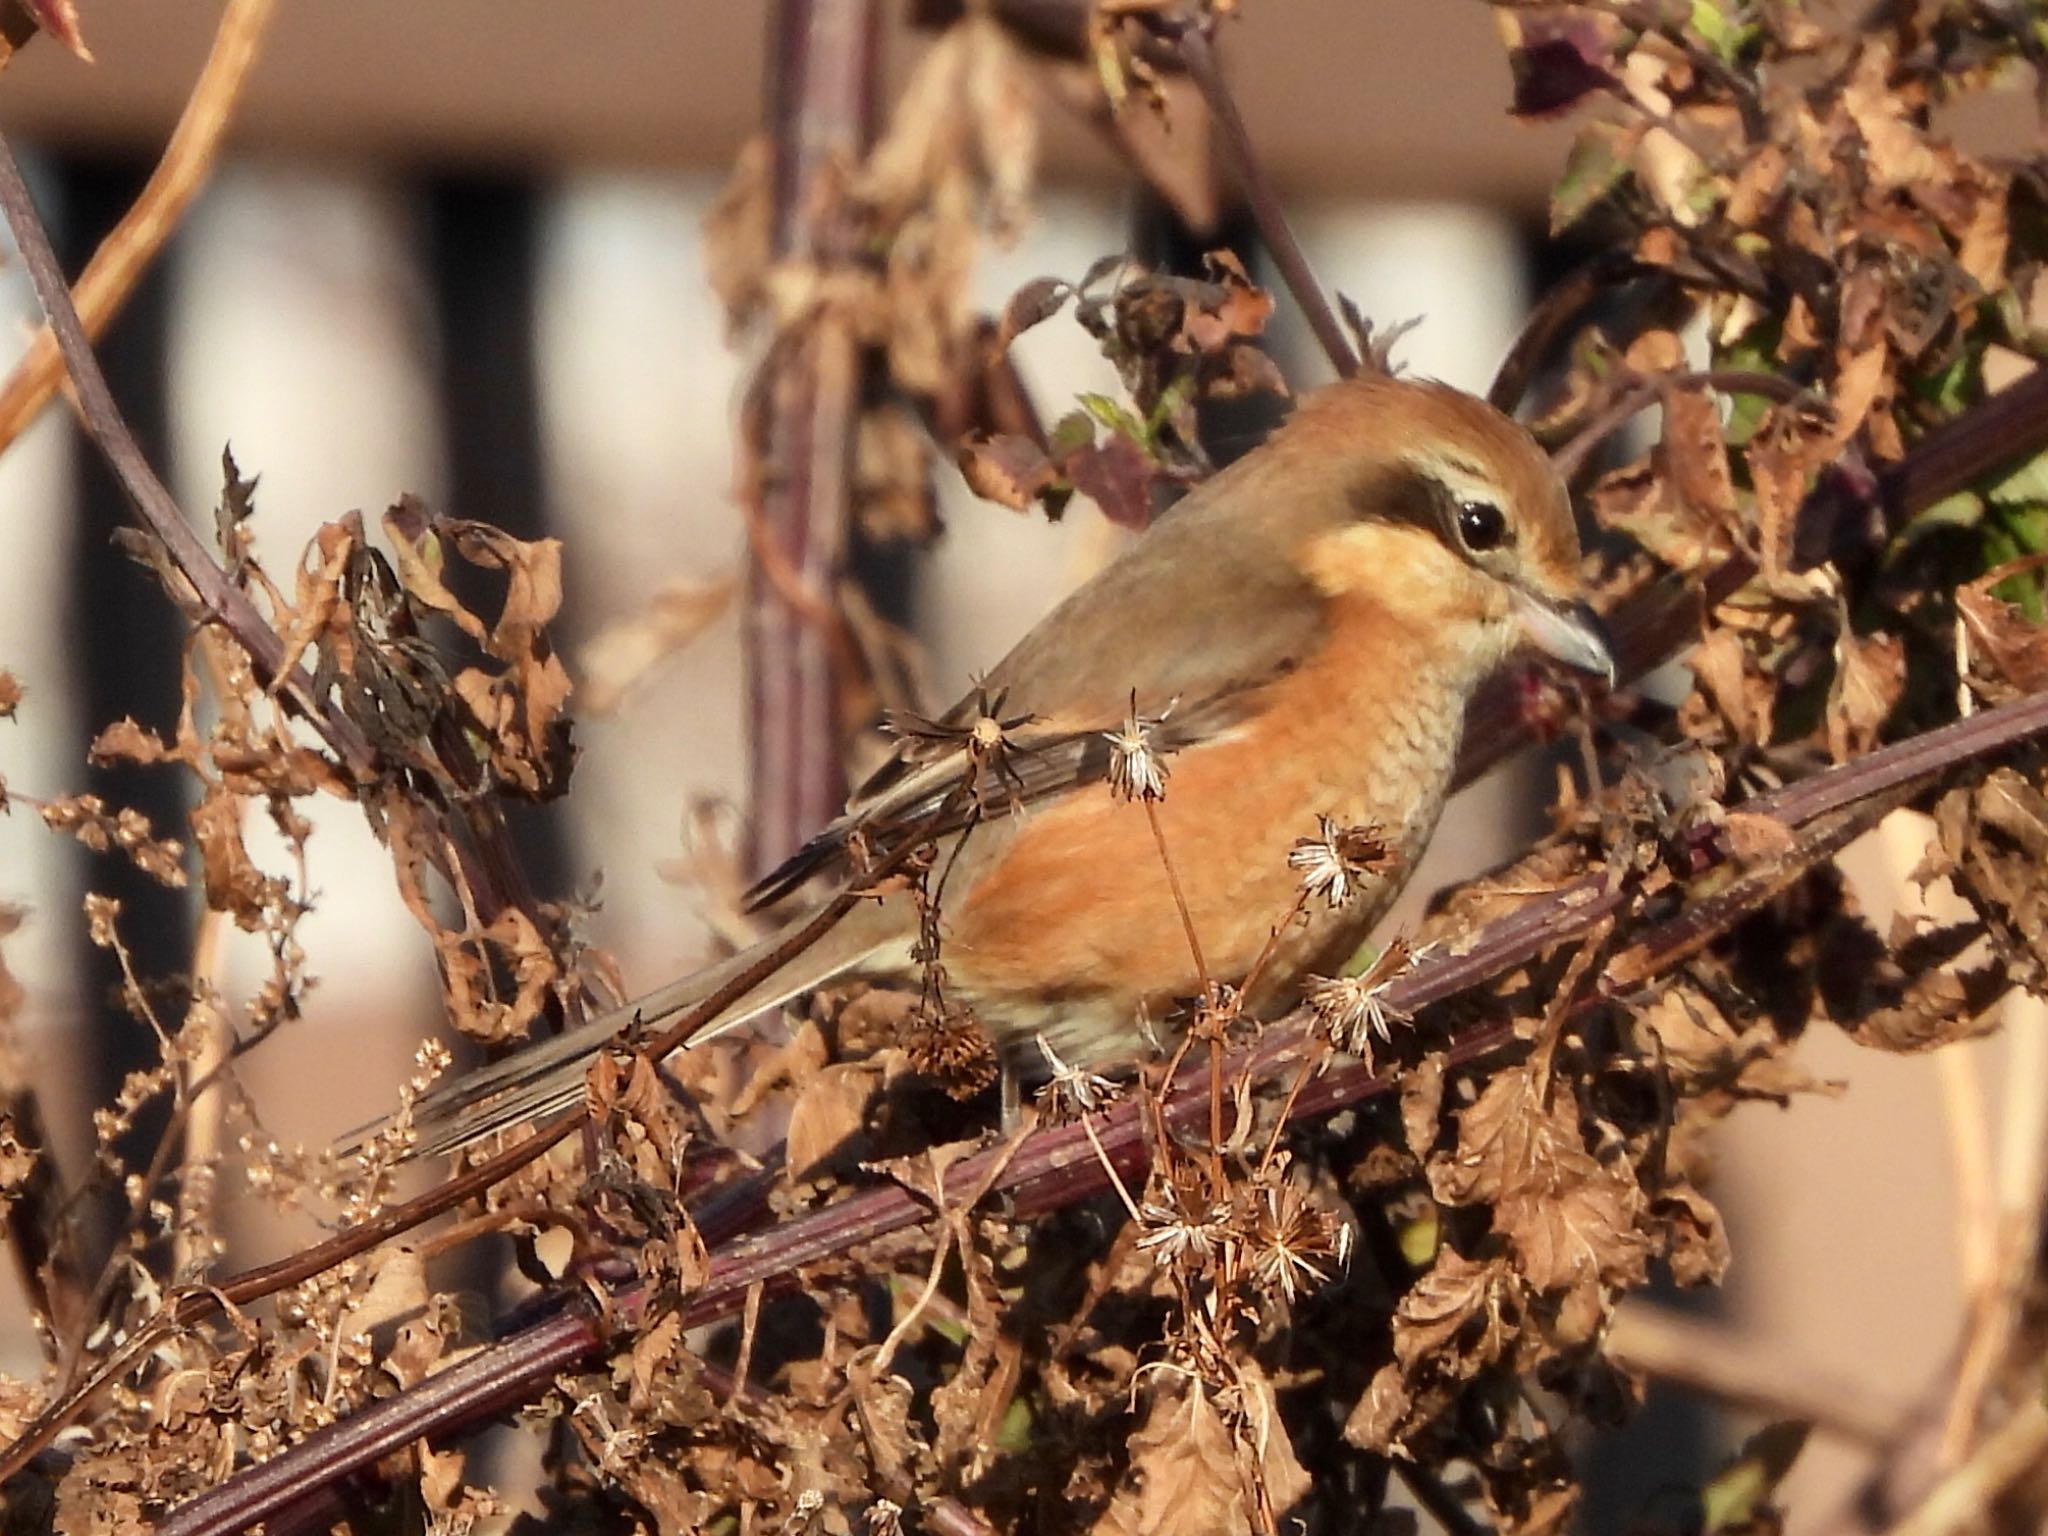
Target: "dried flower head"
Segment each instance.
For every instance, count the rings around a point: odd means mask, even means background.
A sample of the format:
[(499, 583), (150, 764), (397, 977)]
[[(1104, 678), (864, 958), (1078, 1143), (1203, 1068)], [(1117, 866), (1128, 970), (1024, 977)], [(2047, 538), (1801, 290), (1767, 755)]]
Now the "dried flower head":
[(1169, 771), (1157, 734), (1171, 708), (1154, 718), (1138, 712), (1134, 690), (1126, 718), (1119, 730), (1102, 733), (1111, 750), (1108, 779), (1112, 794), (1120, 800), (1163, 800)]
[(1312, 1204), (1299, 1186), (1288, 1180), (1276, 1180), (1263, 1186), (1252, 1242), (1254, 1275), (1267, 1290), (1291, 1304), (1298, 1295), (1329, 1280), (1333, 1267), (1349, 1254), (1348, 1230), (1328, 1212)]
[(998, 1072), (997, 1052), (989, 1035), (972, 1014), (957, 1006), (923, 1003), (912, 1013), (903, 1041), (911, 1069), (934, 1080), (952, 1097), (963, 1101), (974, 1097), (995, 1082)]
[(1012, 734), (1036, 719), (1031, 713), (1004, 715), (1004, 694), (992, 696), (977, 688), (972, 711), (961, 724), (957, 716), (937, 721), (908, 711), (888, 711), (882, 728), (901, 742), (904, 758), (917, 763), (935, 762), (957, 752), (967, 758), (967, 778), (978, 800), (984, 801), (991, 780), (1006, 782), (1015, 791), (1021, 787), (1009, 759), (1019, 748)]
[(1377, 827), (1339, 825), (1327, 816), (1318, 816), (1318, 836), (1298, 840), (1288, 855), (1289, 865), (1300, 873), (1302, 890), (1305, 898), (1321, 897), (1332, 910), (1350, 904), (1366, 880), (1386, 873), (1397, 861), (1397, 857)]
[(1311, 978), (1306, 986), (1305, 1001), (1328, 1038), (1338, 1049), (1372, 1062), (1372, 1037), (1391, 1042), (1392, 1023), (1406, 1018), (1384, 1000), (1390, 979), (1375, 975), (1379, 966), (1358, 977)]
[(1118, 1086), (1113, 1080), (1069, 1064), (1059, 1055), (1043, 1034), (1035, 1036), (1037, 1047), (1050, 1069), (1050, 1077), (1041, 1090), (1038, 1098), (1041, 1114), (1047, 1123), (1058, 1124), (1098, 1112), (1108, 1107), (1118, 1095)]
[(1228, 1204), (1211, 1204), (1199, 1212), (1191, 1209), (1183, 1191), (1176, 1190), (1168, 1204), (1147, 1200), (1138, 1210), (1142, 1231), (1136, 1247), (1152, 1254), (1160, 1264), (1171, 1265), (1185, 1261), (1206, 1265), (1229, 1239), (1231, 1210)]

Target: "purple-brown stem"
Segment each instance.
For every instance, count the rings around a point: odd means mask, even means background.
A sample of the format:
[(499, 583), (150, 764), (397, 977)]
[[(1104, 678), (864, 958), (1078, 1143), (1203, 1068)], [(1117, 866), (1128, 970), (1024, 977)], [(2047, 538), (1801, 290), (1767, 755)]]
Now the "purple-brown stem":
[(1348, 378), (1359, 372), (1360, 358), (1296, 235), (1256, 149), (1235, 98), (1223, 75), (1205, 24), (1198, 16), (1165, 12), (1151, 19), (1156, 29), (1172, 40), (1190, 78), (1194, 81), (1221, 132), (1236, 177), (1276, 269), (1338, 376)]
[[(747, 577), (748, 739), (754, 772), (751, 863), (772, 868), (836, 813), (845, 798), (839, 694), (840, 649), (831, 616), (851, 515), (851, 456), (858, 416), (862, 358), (847, 323), (826, 304), (776, 341), (750, 391), (750, 520), (755, 552)], [(873, 136), (881, 42), (879, 0), (778, 0), (771, 12), (768, 126), (773, 148), (773, 247), (776, 261), (822, 272), (861, 260), (859, 224), (848, 202), (849, 182)]]

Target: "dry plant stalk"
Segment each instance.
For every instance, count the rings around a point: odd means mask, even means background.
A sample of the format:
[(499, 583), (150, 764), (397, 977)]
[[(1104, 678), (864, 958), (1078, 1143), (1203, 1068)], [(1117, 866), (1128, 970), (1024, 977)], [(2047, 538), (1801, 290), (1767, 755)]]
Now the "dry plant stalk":
[[(277, 0), (231, 0), (222, 13), (211, 51), (160, 161), (133, 206), (95, 252), (75, 284), (74, 299), (87, 335), (97, 339), (126, 301), (207, 180), (245, 84), (259, 57)], [(0, 390), (0, 452), (33, 423), (63, 381), (65, 370), (55, 338), (46, 326), (38, 331)]]
[[(1563, 789), (1552, 833), (1508, 868), (1447, 895), (1420, 930), (1315, 985), (1300, 1017), (1261, 1024), (1220, 984), (1189, 1001), (1176, 1048), (1121, 1083), (1049, 1059), (1033, 1123), (990, 1134), (987, 1044), (943, 993), (944, 862), (925, 855), (941, 818), (1002, 814), (1019, 780), (998, 698), (965, 730), (897, 714), (931, 760), (968, 763), (962, 801), (876, 838), (863, 878), (921, 892), (932, 978), (922, 995), (830, 990), (773, 1052), (624, 1050), (598, 1062), (583, 1110), (402, 1207), (389, 1200), (406, 1114), (352, 1166), (321, 1166), (270, 1145), (234, 1064), (297, 1012), (303, 877), (257, 868), (238, 829), (260, 812), (300, 848), (306, 794), (346, 793), (378, 819), (464, 1028), (509, 1038), (586, 990), (565, 926), (495, 878), (491, 797), (560, 793), (566, 771), (566, 680), (547, 642), (561, 552), (398, 504), (375, 545), (358, 518), (331, 524), (281, 584), (256, 556), (246, 480), (229, 464), (214, 551), (144, 543), (216, 659), (208, 725), (196, 670), (175, 730), (113, 725), (96, 748), (195, 776), (194, 852), (208, 909), (270, 939), (274, 973), (254, 999), (130, 974), (127, 997), (164, 1045), (102, 1124), (108, 1144), (142, 1102), (215, 1096), (242, 1144), (193, 1158), (171, 1139), (133, 1180), (122, 1262), (96, 1277), (64, 1262), (62, 1199), (19, 1106), (0, 1126), (0, 1183), (51, 1349), (45, 1380), (0, 1382), (8, 1498), (68, 1531), (150, 1522), (187, 1536), (345, 1509), (371, 1471), (408, 1518), (466, 1529), (503, 1496), (466, 1480), (459, 1430), (511, 1410), (543, 1445), (542, 1510), (653, 1529), (1255, 1531), (1389, 1524), (1392, 1481), (1450, 1530), (1562, 1531), (1579, 1491), (1565, 1437), (1625, 1411), (1640, 1387), (1614, 1308), (1655, 1273), (1711, 1285), (1729, 1250), (1701, 1177), (1703, 1135), (1739, 1104), (1808, 1092), (1796, 1042), (1822, 1023), (1878, 1050), (1924, 1052), (1981, 1033), (2004, 994), (2042, 991), (2048, 951), (2048, 630), (2048, 369), (1992, 384), (2048, 356), (2048, 161), (1982, 164), (1934, 132), (1936, 109), (2041, 60), (2048, 39), (2003, 9), (1886, 5), (1839, 32), (1788, 6), (1498, 3), (1523, 113), (1588, 113), (1552, 211), (1616, 247), (1533, 316), (1495, 398), (1535, 396), (1542, 431), (1583, 479), (1601, 538), (1590, 557), (1632, 675), (1690, 644), (1691, 692), (1673, 708), (1627, 690), (1591, 709), (1520, 677), (1469, 764), (1547, 731), (1582, 731), (1592, 782)], [(941, 34), (874, 149), (817, 167), (837, 229), (829, 261), (776, 240), (763, 151), (748, 151), (712, 234), (726, 302), (769, 334), (753, 517), (768, 504), (792, 367), (806, 432), (828, 411), (837, 489), (788, 510), (888, 537), (928, 536), (930, 461), (952, 454), (990, 500), (1058, 517), (1077, 491), (1130, 524), (1209, 469), (1192, 415), (1200, 399), (1285, 385), (1256, 344), (1273, 302), (1225, 259), (1198, 281), (1103, 265), (1026, 286), (999, 317), (974, 316), (962, 297), (975, 242), (1023, 213), (1030, 83), (1083, 70), (1107, 114), (1141, 113), (1182, 65), (1210, 100), (1270, 229), (1282, 223), (1209, 50), (1221, 2), (999, 0), (916, 8)], [(1896, 1426), (1847, 1407), (1836, 1417), (1896, 1455), (1930, 1432), (1950, 1456), (1877, 1506), (1916, 1531), (2038, 1519), (2048, 1315), (2034, 1252), (1983, 1310), (2003, 1347), (1962, 1340), (1972, 1395)], [(1910, 803), (1937, 825), (1915, 877), (1952, 885), (1967, 915), (1881, 934), (1858, 914), (1831, 861), (1848, 840)], [(764, 579), (833, 652), (842, 720), (891, 701), (889, 638), (816, 574), (780, 568), (761, 529)], [(232, 1166), (341, 1224), (321, 1248), (237, 1277), (212, 1273), (221, 1173)], [(1099, 341), (1127, 386), (1042, 426), (1013, 383), (1008, 344), (1066, 311)], [(485, 1345), (432, 1264), (490, 1231), (518, 1233), (555, 1304)], [(1773, 1492), (1800, 1440), (1782, 1427), (1757, 1438), (1703, 1494), (1717, 1530), (1776, 1531)], [(1276, 935), (1385, 857), (1372, 829), (1322, 826), (1295, 847), (1301, 890)], [(186, 852), (101, 804), (50, 796), (45, 820), (181, 879)], [(1104, 789), (1150, 805), (1172, 791), (1173, 726), (1132, 714)], [(154, 525), (152, 491), (47, 280), (44, 295), (88, 414)], [(510, 578), (495, 618), (465, 612), (438, 575), (451, 552)], [(1751, 1401), (1800, 1405), (1752, 1363), (1696, 1379)], [(1658, 438), (1636, 463), (1602, 463), (1617, 427), (1656, 405)], [(739, 1119), (783, 1118), (782, 1154), (759, 1162), (731, 1150)], [(1589, 325), (1591, 300), (1622, 286), (1649, 297), (1625, 330)], [(452, 619), (469, 654), (449, 657), (420, 628), (428, 613)], [(34, 216), (0, 176), (0, 196), (32, 254)], [(120, 955), (119, 913), (94, 904), (92, 935)], [(436, 918), (436, 881), (459, 894), (459, 925)], [(1201, 854), (1157, 837), (1168, 872)]]

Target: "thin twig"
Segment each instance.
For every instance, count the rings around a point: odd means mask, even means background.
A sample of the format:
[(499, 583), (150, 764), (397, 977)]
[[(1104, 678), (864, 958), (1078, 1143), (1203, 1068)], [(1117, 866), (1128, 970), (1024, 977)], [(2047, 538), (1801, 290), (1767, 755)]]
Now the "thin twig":
[(2037, 1472), (2048, 1455), (2048, 1408), (2034, 1400), (2026, 1402), (2007, 1422), (1983, 1441), (1966, 1463), (1940, 1481), (1912, 1513), (1892, 1527), (1889, 1536), (1955, 1536), (1960, 1533), (1992, 1529), (1991, 1519), (1996, 1502), (2022, 1479)]
[(1200, 984), (1205, 996), (1211, 988), (1211, 980), (1194, 920), (1175, 867), (1169, 853), (1154, 800), (1148, 797), (1141, 800), (1155, 846), (1168, 881), (1177, 912), (1181, 920)]
[(1437, 1476), (1410, 1458), (1396, 1457), (1391, 1459), (1396, 1474), (1426, 1512), (1441, 1525), (1447, 1536), (1486, 1536), (1490, 1528), (1474, 1517), (1463, 1500)]
[(1295, 233), (1257, 151), (1234, 96), (1224, 78), (1205, 24), (1200, 18), (1183, 13), (1158, 13), (1147, 18), (1156, 31), (1171, 40), (1219, 127), (1239, 183), (1276, 269), (1339, 377), (1349, 378), (1359, 371), (1360, 359)]
[[(159, 162), (130, 209), (97, 248), (71, 292), (85, 336), (96, 339), (122, 307), (206, 181), (276, 9), (276, 0), (231, 0), (221, 13), (213, 44)], [(0, 453), (34, 421), (65, 378), (65, 362), (55, 335), (47, 325), (38, 330), (0, 392)]]
[(0, 134), (0, 206), (74, 385), (81, 422), (113, 471), (148, 531), (160, 542), (178, 574), (191, 586), (201, 611), (226, 627), (266, 688), (278, 686), (302, 717), (312, 724), (358, 778), (369, 778), (375, 755), (357, 727), (316, 695), (310, 679), (299, 669), (283, 675), (284, 642), (201, 543), (180, 508), (148, 462), (115, 403), (81, 323), (48, 236), (8, 142)]
[(1889, 1445), (1904, 1420), (1904, 1404), (1887, 1404), (1877, 1382), (1833, 1380), (1808, 1361), (1789, 1358), (1782, 1344), (1757, 1342), (1721, 1325), (1632, 1300), (1617, 1311), (1605, 1338), (1605, 1352), (1621, 1366), (1694, 1390), (1721, 1402), (1774, 1419), (1796, 1419), (1863, 1447)]

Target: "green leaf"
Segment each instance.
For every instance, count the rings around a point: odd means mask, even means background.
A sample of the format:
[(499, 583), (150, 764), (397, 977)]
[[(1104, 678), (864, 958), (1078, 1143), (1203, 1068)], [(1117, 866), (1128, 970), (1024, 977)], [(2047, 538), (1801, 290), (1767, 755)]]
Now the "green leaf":
[(1986, 510), (1983, 498), (1972, 491), (1961, 491), (1944, 498), (1912, 517), (1891, 540), (1886, 553), (1887, 560), (1901, 556), (1926, 535), (1946, 529), (1974, 527), (1982, 522)]
[[(2048, 506), (1993, 506), (1983, 526), (1983, 564), (1987, 570), (2048, 550)], [(2020, 609), (2030, 623), (2048, 622), (2048, 601), (2044, 601), (2042, 571), (2034, 570), (2014, 574), (1992, 589), (1994, 596)]]
[(1434, 1260), (1440, 1241), (1440, 1225), (1435, 1207), (1431, 1206), (1426, 1214), (1401, 1225), (1397, 1235), (1398, 1244), (1404, 1259), (1417, 1271), (1427, 1268)]
[(1628, 163), (1616, 150), (1612, 125), (1594, 123), (1581, 133), (1571, 148), (1562, 174), (1554, 188), (1550, 199), (1550, 231), (1555, 236), (1569, 227), (1618, 186), (1629, 173)]
[(1163, 391), (1145, 423), (1145, 430), (1139, 441), (1151, 449), (1156, 443), (1158, 433), (1193, 396), (1196, 380), (1191, 368), (1179, 373)]
[(1012, 1397), (996, 1435), (996, 1443), (999, 1449), (1014, 1454), (1028, 1450), (1032, 1443), (1033, 1414), (1029, 1403), (1022, 1394)]
[(1145, 425), (1130, 409), (1111, 397), (1096, 393), (1084, 393), (1078, 397), (1081, 407), (1094, 419), (1110, 429), (1122, 433), (1141, 445), (1150, 445), (1150, 436)]
[(1721, 1472), (1702, 1489), (1702, 1531), (1708, 1536), (1745, 1526), (1765, 1512), (1767, 1502), (1792, 1465), (1806, 1441), (1811, 1426), (1802, 1422), (1789, 1421), (1771, 1424), (1747, 1440)]
[[(1781, 333), (1777, 320), (1767, 320), (1754, 325), (1733, 342), (1716, 349), (1713, 355), (1714, 367), (1721, 370), (1775, 376), (1782, 370), (1776, 353)], [(1731, 448), (1741, 448), (1751, 440), (1773, 402), (1768, 397), (1744, 393), (1732, 393), (1729, 397), (1729, 413), (1724, 429), (1724, 439)]]
[(2048, 503), (2048, 453), (2043, 453), (2028, 461), (1992, 486), (1987, 493), (1992, 503), (2003, 506)]
[(1724, 63), (1733, 64), (1742, 51), (1759, 36), (1759, 28), (1755, 23), (1744, 24), (1732, 20), (1716, 0), (1692, 0), (1689, 20), (1693, 30)]
[(1095, 424), (1087, 412), (1076, 410), (1062, 417), (1051, 429), (1048, 439), (1048, 456), (1056, 462), (1061, 461), (1076, 450), (1094, 442)]
[(1981, 394), (1981, 354), (1967, 348), (1958, 353), (1945, 368), (1934, 374), (1917, 379), (1913, 387), (1916, 397), (1936, 407), (1943, 416), (1951, 416), (1977, 401)]

